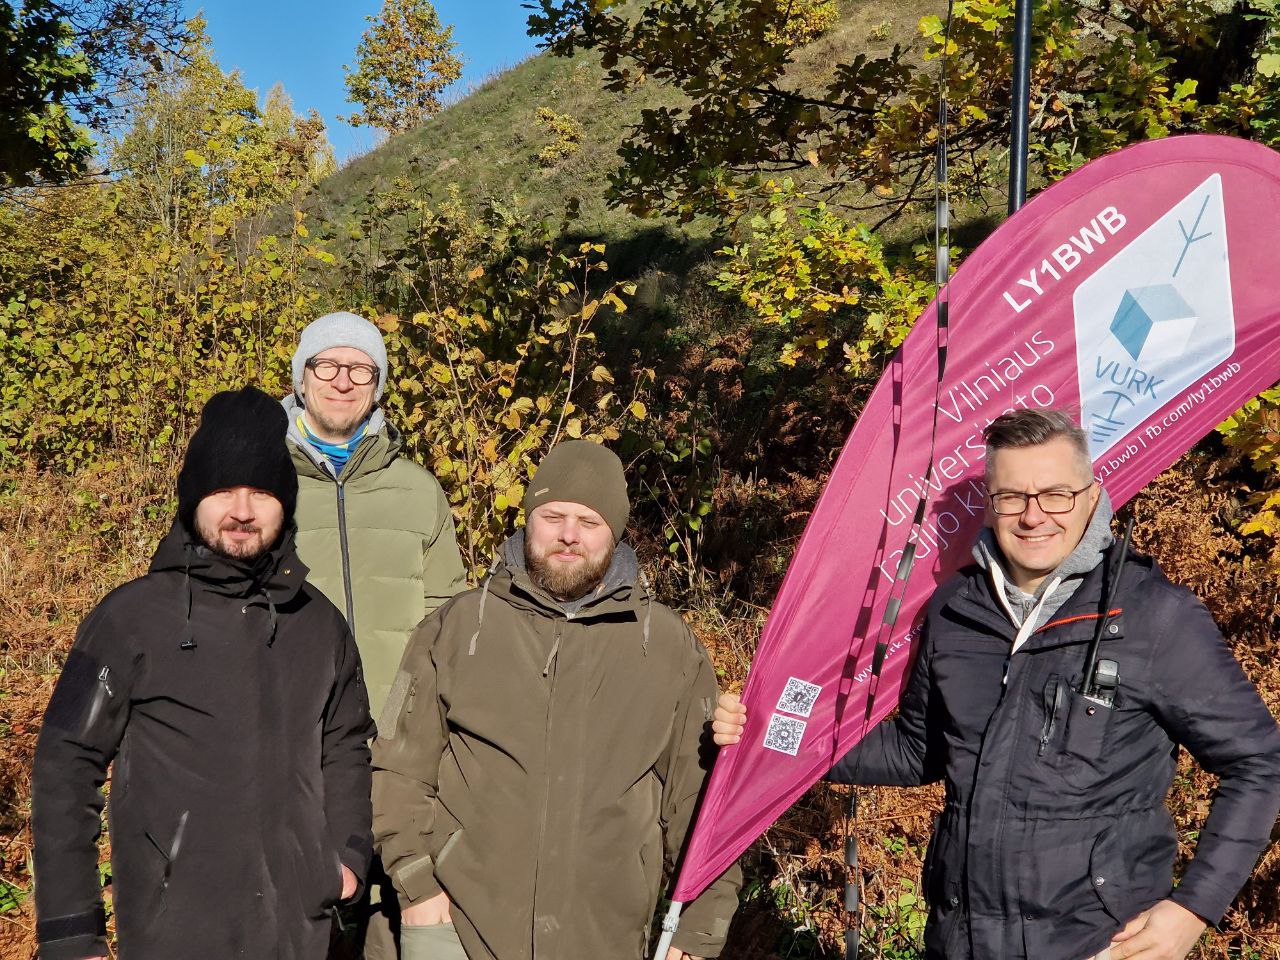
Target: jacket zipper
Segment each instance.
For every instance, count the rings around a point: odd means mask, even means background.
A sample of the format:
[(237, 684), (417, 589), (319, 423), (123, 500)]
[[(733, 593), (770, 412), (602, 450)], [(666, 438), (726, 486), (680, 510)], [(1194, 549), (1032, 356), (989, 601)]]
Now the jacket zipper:
[(172, 875), (173, 866), (181, 849), (185, 828), (191, 811), (187, 810), (181, 814), (170, 845), (167, 851), (150, 831), (145, 832), (146, 837), (161, 855), (165, 862), (163, 874), (160, 882), (161, 910), (165, 904), (165, 899)]
[(95, 692), (85, 724), (85, 732), (91, 730), (96, 723), (102, 711), (106, 699), (114, 697), (114, 692), (111, 686), (110, 666), (103, 666), (97, 677), (98, 688)]
[[(1012, 669), (1013, 651), (1006, 656), (1004, 671), (1004, 676), (999, 697), (990, 722), (996, 722), (995, 717), (1009, 692), (1009, 681)], [(1006, 810), (1002, 810), (997, 823), (994, 846), (997, 851), (1003, 848), (1004, 833), (1008, 815)], [(1001, 791), (1003, 795), (1007, 797), (1009, 784), (1012, 778), (1012, 766), (1010, 763)], [(996, 867), (998, 883), (1004, 884), (1003, 872), (997, 856)], [(979, 752), (978, 763), (980, 764), (987, 745), (985, 736), (983, 745)], [(1024, 670), (1018, 678), (1019, 682), (1026, 674)], [(968, 855), (966, 850), (966, 861)]]
[(1048, 690), (1045, 691), (1045, 700), (1046, 718), (1041, 733), (1038, 751), (1038, 756), (1043, 757), (1053, 736), (1056, 727), (1056, 723), (1063, 704), (1065, 684), (1059, 679), (1054, 679), (1053, 684), (1053, 692), (1051, 697)]
[[(551, 754), (551, 738), (555, 688), (558, 671), (558, 663), (556, 669), (550, 673), (550, 687), (548, 693), (548, 702), (544, 732), (544, 761), (543, 794), (536, 850), (533, 905), (533, 925), (531, 941), (532, 956), (536, 958), (538, 954), (538, 941), (539, 905), (538, 890), (539, 871), (537, 865), (541, 858), (545, 837), (550, 799), (550, 781), (549, 770)], [(561, 621), (557, 618), (553, 646), (559, 644), (562, 628)]]
[(347, 623), (353, 636), (357, 633), (354, 617), (352, 587), (345, 507), (344, 482), (336, 478), (337, 513), (340, 541), (340, 549)]

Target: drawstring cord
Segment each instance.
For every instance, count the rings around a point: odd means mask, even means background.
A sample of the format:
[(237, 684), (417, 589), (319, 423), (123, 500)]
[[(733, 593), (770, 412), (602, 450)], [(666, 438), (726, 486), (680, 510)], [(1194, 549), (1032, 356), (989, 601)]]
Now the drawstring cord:
[(193, 650), (197, 647), (191, 622), (192, 601), (192, 594), (190, 572), (190, 566), (189, 561), (184, 567), (185, 616), (184, 623), (183, 638), (178, 646), (183, 650)]
[(491, 582), (493, 578), (494, 571), (491, 569), (483, 582), (481, 596), (479, 605), (477, 627), (470, 639), (468, 650), (468, 656), (474, 656), (478, 639), (482, 628), (485, 606)]
[(546, 662), (542, 674), (544, 678), (548, 676), (552, 664), (559, 650), (561, 639), (559, 631), (557, 632), (554, 643)]
[(646, 608), (642, 630), (642, 654), (647, 657), (651, 618), (654, 601), (653, 594), (643, 570), (640, 570), (640, 581), (644, 588), (646, 595)]
[[(179, 647), (183, 650), (195, 650), (198, 645), (195, 639), (191, 618), (193, 603), (193, 591), (191, 586), (190, 561), (189, 555), (184, 567), (185, 616), (183, 632)], [(270, 633), (267, 643), (268, 647), (272, 647), (278, 635), (278, 610), (265, 588), (259, 587), (259, 594), (247, 600), (245, 606), (263, 603), (268, 610), (270, 621)], [(475, 637), (472, 641), (472, 652), (474, 652)], [(483, 612), (483, 598), (481, 608)]]

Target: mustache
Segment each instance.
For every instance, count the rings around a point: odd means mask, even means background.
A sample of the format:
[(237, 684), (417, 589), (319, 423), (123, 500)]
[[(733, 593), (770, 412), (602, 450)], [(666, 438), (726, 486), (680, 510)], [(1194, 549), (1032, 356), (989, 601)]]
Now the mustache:
[(228, 521), (223, 523), (219, 528), (220, 531), (225, 532), (261, 533), (261, 527), (252, 522), (232, 521)]
[(584, 550), (579, 545), (571, 545), (559, 540), (544, 551), (544, 557), (549, 557), (554, 554), (559, 553), (570, 553), (582, 557), (586, 555)]

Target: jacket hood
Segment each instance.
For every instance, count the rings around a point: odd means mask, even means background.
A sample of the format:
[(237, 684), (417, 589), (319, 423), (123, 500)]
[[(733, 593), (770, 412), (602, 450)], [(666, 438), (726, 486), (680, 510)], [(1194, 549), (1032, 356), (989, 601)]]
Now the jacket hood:
[(991, 579), (993, 590), (1015, 626), (1022, 627), (1031, 619), (1031, 629), (1048, 621), (1059, 608), (1076, 592), (1084, 578), (1102, 562), (1107, 550), (1115, 541), (1110, 527), (1114, 512), (1107, 492), (1103, 488), (1093, 514), (1079, 543), (1054, 571), (1043, 580), (1034, 594), (1024, 593), (1009, 577), (1004, 558), (992, 531), (988, 526), (982, 529), (973, 548), (973, 558)]
[[(549, 602), (568, 616), (574, 616), (585, 609), (611, 598), (621, 599), (626, 587), (642, 596), (647, 595), (647, 585), (643, 584), (638, 558), (632, 547), (625, 543), (617, 543), (610, 565), (598, 586), (582, 597), (568, 601), (555, 599), (534, 584), (528, 573), (524, 550), (526, 530), (522, 528), (505, 541), (498, 550), (499, 565), (509, 571), (513, 579), (529, 585), (538, 595), (539, 600)], [(638, 584), (642, 589), (634, 591)]]
[[(344, 473), (344, 480), (363, 471), (385, 467), (398, 456), (403, 443), (401, 434), (386, 418), (381, 406), (375, 406), (369, 416), (364, 436), (352, 453)], [(280, 401), (288, 418), (286, 437), (291, 446), (305, 455), (301, 462), (295, 455), (294, 460), (300, 472), (333, 480), (334, 476), (331, 466), (321, 453), (312, 446), (298, 428), (297, 420), (306, 407), (291, 393)]]
[(196, 646), (190, 630), (192, 597), (194, 590), (266, 605), (272, 620), (271, 643), (275, 640), (277, 608), (294, 600), (303, 589), (308, 571), (296, 554), (294, 547), (296, 528), (292, 523), (285, 529), (274, 547), (250, 562), (242, 562), (217, 554), (206, 546), (179, 521), (175, 521), (169, 534), (161, 541), (150, 564), (149, 573), (179, 573), (183, 576), (186, 617), (186, 627), (181, 644), (184, 648)]
[[(654, 600), (633, 549), (625, 543), (617, 544), (609, 567), (599, 585), (582, 598), (568, 602), (558, 600), (534, 583), (527, 570), (524, 555), (525, 530), (521, 528), (499, 547), (494, 565), (481, 585), (476, 629), (470, 640), (469, 655), (474, 655), (483, 625), (486, 601), (490, 593), (494, 593), (513, 606), (546, 617), (561, 617), (583, 621), (593, 618), (628, 616), (642, 623), (642, 648), (647, 656)], [(548, 658), (544, 674), (549, 669), (559, 649), (558, 639)]]
[(235, 596), (244, 596), (265, 588), (278, 595), (287, 590), (289, 597), (297, 593), (305, 580), (307, 569), (295, 555), (294, 544), (297, 529), (292, 523), (287, 527), (273, 547), (250, 562), (244, 562), (225, 557), (211, 550), (182, 524), (176, 520), (170, 531), (158, 546), (149, 567), (149, 573), (172, 571), (188, 573), (217, 592)]

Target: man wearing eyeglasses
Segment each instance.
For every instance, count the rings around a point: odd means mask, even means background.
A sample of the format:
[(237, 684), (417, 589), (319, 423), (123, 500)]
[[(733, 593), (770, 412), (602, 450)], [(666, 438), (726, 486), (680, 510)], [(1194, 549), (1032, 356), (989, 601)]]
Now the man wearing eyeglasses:
[[(360, 652), (372, 717), (378, 718), (411, 633), (424, 617), (466, 586), (449, 500), (432, 474), (401, 454), (402, 438), (378, 405), (388, 378), (388, 361), (382, 334), (374, 324), (352, 313), (338, 312), (319, 317), (304, 329), (292, 361), (294, 393), (283, 402), (289, 417), (287, 441), (298, 474), (297, 551), (311, 571), (309, 579), (344, 613)], [(391, 928), (397, 897), (375, 862), (364, 904), (356, 906), (355, 929), (345, 931), (344, 947), (378, 960), (397, 956)]]
[[(944, 781), (947, 799), (926, 854), (924, 888), (930, 908), (924, 941), (929, 960), (1000, 957), (1004, 960), (1182, 960), (1208, 924), (1218, 924), (1266, 846), (1280, 805), (1280, 730), (1204, 608), (1188, 590), (1170, 583), (1151, 559), (1130, 553), (1122, 569), (1110, 528), (1112, 506), (1094, 479), (1085, 435), (1065, 412), (1025, 408), (999, 417), (986, 429), (987, 524), (973, 550), (975, 562), (940, 587), (929, 603), (922, 640), (897, 718), (880, 724), (827, 774), (833, 782), (909, 786)], [(1180, 745), (1219, 780), (1217, 795), (1179, 885), (1172, 883), (1178, 838), (1165, 803)], [(746, 714), (735, 696), (724, 695), (714, 717), (716, 743), (737, 743)], [(1097, 670), (1086, 668), (1097, 636)]]

